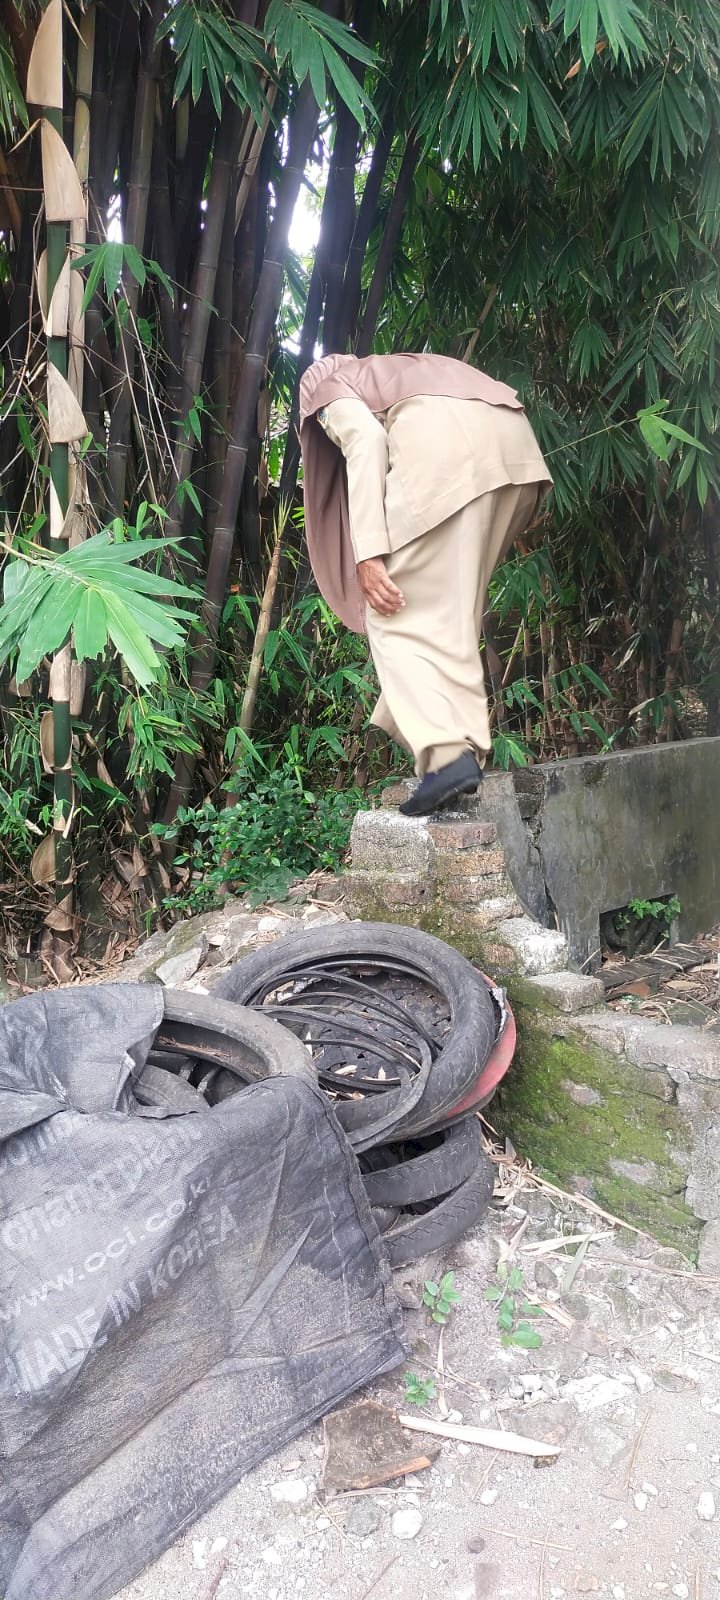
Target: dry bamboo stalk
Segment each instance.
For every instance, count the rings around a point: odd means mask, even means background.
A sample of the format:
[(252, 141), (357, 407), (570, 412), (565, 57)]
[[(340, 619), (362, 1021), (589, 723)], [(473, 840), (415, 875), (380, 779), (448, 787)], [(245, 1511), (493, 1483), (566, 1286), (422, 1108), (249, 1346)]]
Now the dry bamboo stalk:
[(557, 1457), (560, 1453), (560, 1447), (541, 1441), (533, 1440), (511, 1432), (480, 1428), (469, 1425), (441, 1422), (399, 1414), (398, 1419), (401, 1425), (408, 1429), (455, 1440), (481, 1445), (495, 1450), (534, 1457)]

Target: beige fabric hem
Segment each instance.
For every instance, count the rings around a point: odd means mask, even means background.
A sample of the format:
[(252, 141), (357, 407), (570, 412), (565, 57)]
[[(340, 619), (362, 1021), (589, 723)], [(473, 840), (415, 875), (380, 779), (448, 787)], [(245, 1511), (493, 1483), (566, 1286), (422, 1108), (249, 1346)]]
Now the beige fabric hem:
[(468, 748), (475, 749), (482, 763), (492, 744), (483, 671), (478, 645), (490, 576), (533, 517), (538, 497), (538, 483), (527, 485), (507, 484), (477, 498), (435, 528), (385, 557), (388, 574), (402, 591), (406, 602), (402, 610), (387, 618), (367, 607), (367, 635), (382, 690), (372, 721), (413, 754), (418, 777), (447, 764)]

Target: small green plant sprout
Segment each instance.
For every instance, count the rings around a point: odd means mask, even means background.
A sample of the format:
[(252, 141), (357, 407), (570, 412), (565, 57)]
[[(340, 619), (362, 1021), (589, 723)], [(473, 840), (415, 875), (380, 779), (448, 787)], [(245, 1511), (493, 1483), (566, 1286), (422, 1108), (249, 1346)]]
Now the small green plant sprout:
[(676, 895), (667, 899), (649, 900), (633, 898), (628, 905), (629, 912), (639, 921), (652, 919), (668, 927), (671, 923), (681, 912), (681, 905)]
[(450, 1315), (455, 1306), (461, 1302), (461, 1294), (454, 1288), (455, 1278), (454, 1272), (446, 1272), (438, 1283), (426, 1279), (423, 1286), (423, 1303), (431, 1312), (432, 1321), (444, 1327), (447, 1323)]
[(404, 1375), (405, 1389), (405, 1399), (407, 1403), (418, 1406), (424, 1406), (437, 1397), (437, 1387), (433, 1377), (419, 1378), (415, 1374), (408, 1372)]
[(525, 1319), (541, 1315), (540, 1309), (522, 1296), (523, 1282), (523, 1271), (517, 1267), (508, 1270), (507, 1263), (499, 1262), (496, 1274), (497, 1281), (484, 1291), (484, 1299), (495, 1304), (502, 1345), (506, 1347), (518, 1347), (522, 1349), (534, 1349), (542, 1346), (542, 1336)]

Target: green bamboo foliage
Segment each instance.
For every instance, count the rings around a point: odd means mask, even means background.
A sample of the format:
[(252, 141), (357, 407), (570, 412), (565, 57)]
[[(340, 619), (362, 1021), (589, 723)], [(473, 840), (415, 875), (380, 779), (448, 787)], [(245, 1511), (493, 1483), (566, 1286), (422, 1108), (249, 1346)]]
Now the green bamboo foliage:
[[(553, 471), (556, 492), (530, 547), (513, 556), (494, 580), (487, 652), (495, 699), (496, 760), (509, 763), (720, 730), (720, 297), (717, 256), (720, 227), (720, 12), (714, 0), (364, 0), (102, 0), (9, 1), (0, 12), (0, 492), (8, 559), (0, 625), (0, 850), (8, 802), (26, 862), (46, 823), (51, 773), (57, 823), (34, 868), (48, 882), (59, 855), (55, 938), (69, 937), (71, 731), (80, 743), (75, 794), (105, 847), (97, 881), (110, 874), (144, 803), (148, 824), (222, 788), (230, 773), (289, 763), (299, 781), (329, 750), (339, 784), (369, 766), (365, 718), (371, 694), (364, 648), (337, 629), (313, 591), (303, 548), (294, 404), (300, 368), (319, 349), (434, 349), (472, 360), (520, 389)], [(253, 649), (280, 504), (290, 509), (263, 654)], [(322, 219), (318, 246), (295, 256), (287, 232), (299, 193)], [(48, 391), (45, 395), (35, 279), (37, 241), (48, 246), (39, 277), (47, 328)], [(91, 710), (69, 717), (80, 656), (96, 686)], [(42, 127), (23, 140), (30, 27), (43, 13), (27, 89)], [(66, 139), (75, 113), (73, 181), (62, 137), (62, 81), (76, 96), (64, 117)], [(48, 548), (37, 567), (42, 495), (47, 500)], [(250, 670), (255, 701), (251, 733), (242, 709)], [(73, 547), (117, 509), (113, 530)], [(46, 711), (46, 662), (53, 653), (52, 714)], [(87, 452), (76, 450), (85, 415), (94, 436)], [(179, 565), (194, 593), (167, 586)], [(65, 314), (70, 229), (70, 358)], [(35, 662), (29, 694), (15, 669)]]

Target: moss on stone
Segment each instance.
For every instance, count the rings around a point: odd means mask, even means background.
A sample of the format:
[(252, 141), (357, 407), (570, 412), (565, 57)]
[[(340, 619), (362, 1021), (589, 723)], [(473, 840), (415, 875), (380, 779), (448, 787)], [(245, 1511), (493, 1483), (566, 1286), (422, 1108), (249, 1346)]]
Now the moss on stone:
[[(689, 1164), (690, 1130), (683, 1112), (670, 1096), (673, 1090), (663, 1072), (640, 1068), (589, 1043), (579, 1031), (563, 1024), (563, 1036), (558, 1036), (549, 1022), (519, 1005), (515, 1012), (518, 1025), (518, 1045), (515, 1060), (494, 1101), (491, 1120), (501, 1133), (508, 1133), (517, 1149), (550, 1178), (570, 1188), (580, 1179), (591, 1184), (593, 1197), (605, 1208), (694, 1258), (701, 1224), (682, 1198)], [(649, 1167), (648, 1182), (637, 1182), (614, 1171), (612, 1163), (621, 1162)], [(594, 1092), (591, 1104), (579, 1104), (566, 1085), (580, 1085)]]
[[(688, 1120), (676, 1102), (673, 1085), (663, 1072), (639, 1067), (592, 1044), (567, 1017), (560, 1018), (548, 999), (529, 987), (521, 975), (504, 975), (518, 1027), (518, 1044), (515, 1061), (492, 1102), (491, 1121), (541, 1173), (569, 1190), (589, 1182), (594, 1199), (605, 1209), (695, 1259), (702, 1224), (683, 1200), (692, 1141)], [(486, 971), (497, 972), (495, 931), (470, 925), (466, 914), (434, 900), (421, 906), (391, 909), (365, 895), (352, 911), (365, 919), (417, 927), (444, 940)], [(641, 1183), (615, 1172), (611, 1164), (619, 1162), (648, 1167), (648, 1181)], [(591, 1104), (579, 1104), (566, 1085), (571, 1084), (593, 1091)]]

